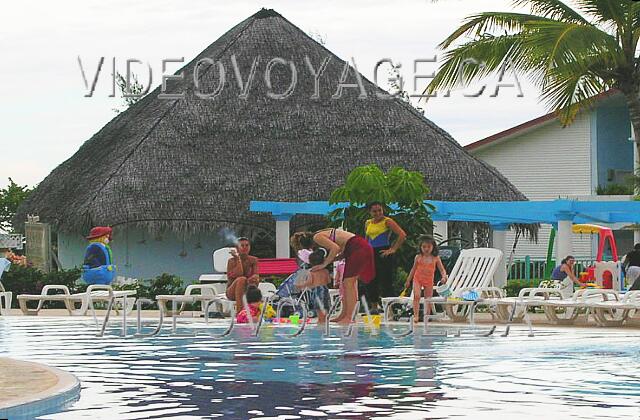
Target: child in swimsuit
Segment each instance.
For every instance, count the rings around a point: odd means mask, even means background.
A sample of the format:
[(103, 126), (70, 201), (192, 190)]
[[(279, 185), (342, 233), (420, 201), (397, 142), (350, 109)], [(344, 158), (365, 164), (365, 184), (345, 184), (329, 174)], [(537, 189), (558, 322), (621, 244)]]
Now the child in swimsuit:
[[(415, 257), (413, 266), (405, 284), (405, 290), (409, 287), (411, 281), (413, 281), (413, 303), (414, 323), (419, 322), (419, 313), (420, 301), (423, 294), (426, 299), (431, 298), (433, 293), (434, 277), (436, 268), (440, 271), (443, 285), (448, 280), (446, 271), (438, 254), (438, 248), (434, 239), (429, 236), (423, 236), (420, 242), (420, 253)], [(430, 313), (431, 304), (425, 304), (425, 319)]]
[[(330, 280), (330, 275), (328, 270), (325, 268), (317, 271), (309, 271), (299, 280), (295, 282), (295, 287), (300, 290), (306, 289), (310, 289), (310, 295), (311, 301), (310, 306), (318, 308), (318, 323), (324, 323), (326, 319), (326, 314), (330, 307), (329, 292), (327, 286)], [(325, 252), (321, 249), (317, 249), (308, 255), (308, 262), (312, 267), (323, 263), (325, 256)]]
[[(237, 314), (236, 319), (236, 323), (249, 323), (249, 315), (253, 323), (257, 322), (261, 311), (260, 309), (262, 301), (262, 296), (261, 292), (259, 288), (255, 286), (250, 286), (247, 288), (246, 297), (249, 308), (244, 308)], [(247, 309), (250, 311), (247, 314)]]

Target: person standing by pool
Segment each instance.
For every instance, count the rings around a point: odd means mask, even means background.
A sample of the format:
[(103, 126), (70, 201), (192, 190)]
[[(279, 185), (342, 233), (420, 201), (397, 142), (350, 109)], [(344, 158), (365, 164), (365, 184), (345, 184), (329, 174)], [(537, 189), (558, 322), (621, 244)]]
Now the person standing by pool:
[(344, 292), (342, 310), (340, 314), (332, 320), (341, 324), (348, 325), (354, 312), (358, 297), (358, 280), (368, 284), (375, 276), (373, 249), (367, 240), (350, 232), (333, 228), (319, 231), (315, 233), (307, 232), (297, 232), (291, 239), (291, 244), (296, 251), (309, 248), (315, 245), (326, 248), (329, 252), (322, 263), (311, 268), (312, 271), (322, 270), (336, 259), (337, 255), (341, 253), (345, 259), (344, 278)]
[[(393, 288), (393, 280), (395, 267), (393, 254), (395, 254), (405, 240), (407, 235), (404, 231), (391, 217), (385, 216), (384, 211), (383, 204), (379, 202), (372, 202), (367, 205), (371, 218), (365, 222), (365, 235), (374, 252), (375, 271), (376, 273), (375, 277), (370, 283), (365, 286), (365, 294), (373, 313), (377, 313), (380, 301), (380, 297), (390, 297), (394, 295)], [(395, 241), (391, 245), (391, 233), (396, 235)]]
[(235, 248), (230, 251), (231, 257), (227, 264), (227, 282), (226, 295), (228, 299), (235, 301), (237, 311), (241, 310), (243, 306), (243, 297), (249, 286), (257, 286), (260, 281), (258, 271), (258, 258), (250, 255), (251, 245), (248, 238), (242, 237), (237, 240)]
[(561, 296), (564, 298), (570, 298), (573, 294), (575, 284), (582, 287), (586, 285), (579, 281), (574, 272), (575, 259), (573, 256), (569, 255), (562, 260), (560, 265), (554, 268), (551, 275), (551, 280), (555, 282), (558, 289), (560, 289)]
[[(433, 294), (434, 278), (436, 269), (440, 270), (441, 278), (441, 283), (444, 284), (448, 281), (446, 270), (438, 254), (438, 248), (434, 239), (429, 236), (423, 236), (420, 241), (420, 249), (414, 260), (414, 264), (406, 280), (405, 288), (406, 290), (413, 281), (413, 305), (414, 323), (419, 323), (419, 312), (420, 302), (424, 292), (424, 299), (430, 299)], [(430, 310), (431, 304), (426, 302), (424, 316), (425, 320), (430, 314)]]
[(629, 290), (640, 290), (640, 243), (634, 244), (634, 249), (627, 254), (624, 259), (624, 263), (626, 272), (626, 276), (630, 285)]

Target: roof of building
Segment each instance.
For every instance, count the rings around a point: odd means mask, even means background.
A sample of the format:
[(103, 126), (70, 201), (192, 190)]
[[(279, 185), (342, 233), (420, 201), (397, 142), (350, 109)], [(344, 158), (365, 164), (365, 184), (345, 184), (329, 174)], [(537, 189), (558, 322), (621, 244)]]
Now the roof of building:
[[(74, 155), (56, 168), (43, 180), (20, 208), (15, 220), (24, 220), (27, 214), (35, 214), (61, 231), (87, 232), (91, 226), (138, 225), (148, 230), (199, 231), (222, 227), (274, 230), (270, 216), (249, 211), (249, 200), (325, 200), (354, 167), (375, 163), (385, 170), (398, 166), (423, 172), (433, 199), (455, 201), (488, 200), (526, 200), (525, 196), (494, 168), (472, 157), (449, 134), (399, 99), (380, 99), (375, 95), (386, 93), (358, 73), (351, 71), (345, 83), (354, 83), (359, 76), (368, 96), (362, 100), (359, 88), (346, 88), (339, 99), (333, 98), (342, 79), (346, 63), (274, 11), (263, 9), (232, 28), (175, 74), (184, 74), (183, 80), (169, 80), (167, 93), (186, 93), (181, 99), (160, 99), (160, 86), (113, 119), (82, 145)], [(295, 64), (297, 79), (292, 90), (292, 72), (287, 63), (275, 63), (271, 68), (271, 90), (266, 81), (265, 70), (269, 61), (279, 56)], [(313, 98), (316, 86), (307, 62), (317, 71), (325, 58), (331, 58), (319, 79), (319, 98)], [(206, 100), (197, 96), (196, 91), (213, 93), (220, 85), (220, 65), (224, 66), (227, 81), (217, 96)], [(237, 64), (247, 93), (243, 98), (233, 61)], [(273, 99), (269, 94), (289, 91), (285, 99)], [(258, 60), (254, 78), (248, 82), (254, 58)], [(197, 87), (194, 81), (195, 65), (200, 65)], [(197, 63), (205, 57), (216, 63)]]

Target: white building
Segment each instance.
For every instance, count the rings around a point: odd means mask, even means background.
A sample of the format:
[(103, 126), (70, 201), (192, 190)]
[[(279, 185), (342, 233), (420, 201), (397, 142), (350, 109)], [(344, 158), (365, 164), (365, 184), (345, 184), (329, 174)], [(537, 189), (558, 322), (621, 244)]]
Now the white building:
[[(548, 114), (524, 123), (465, 146), (467, 151), (496, 168), (525, 195), (531, 200), (546, 200), (581, 197), (593, 200), (606, 198), (595, 195), (597, 189), (615, 184), (623, 184), (633, 169), (633, 143), (629, 140), (631, 133), (628, 112), (624, 99), (620, 94), (611, 91), (598, 96), (593, 109), (582, 111), (571, 125), (564, 127), (554, 114)], [(540, 231), (538, 244), (523, 240), (519, 241), (515, 257), (529, 256), (539, 258), (546, 256), (548, 241), (551, 229), (550, 225), (543, 225)], [(595, 250), (595, 238), (575, 236), (573, 243), (574, 255), (581, 257), (593, 257)], [(615, 234), (619, 252), (624, 252), (632, 247), (633, 232), (619, 230)], [(511, 251), (514, 235), (511, 231), (507, 236), (506, 255)], [(610, 196), (606, 199), (628, 200), (629, 196)], [(609, 226), (618, 229), (622, 226)]]

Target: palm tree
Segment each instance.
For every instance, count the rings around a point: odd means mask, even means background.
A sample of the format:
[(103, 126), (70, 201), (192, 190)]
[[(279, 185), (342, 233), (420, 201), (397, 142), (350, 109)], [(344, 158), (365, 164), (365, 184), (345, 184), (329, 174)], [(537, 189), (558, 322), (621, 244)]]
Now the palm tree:
[[(616, 88), (626, 99), (635, 136), (636, 146), (639, 150), (640, 126), (640, 60), (637, 49), (640, 32), (640, 2), (629, 0), (574, 0), (575, 8), (559, 0), (514, 0), (514, 7), (529, 6), (531, 13), (501, 12), (486, 12), (467, 17), (461, 26), (442, 42), (439, 47), (446, 51), (444, 61), (425, 93), (432, 95), (437, 91), (467, 85), (490, 74), (500, 72), (507, 66), (519, 73), (526, 74), (541, 91), (541, 97), (549, 109), (555, 111), (564, 125), (570, 124), (579, 110), (592, 104), (594, 95)], [(467, 42), (458, 42), (468, 37)]]

